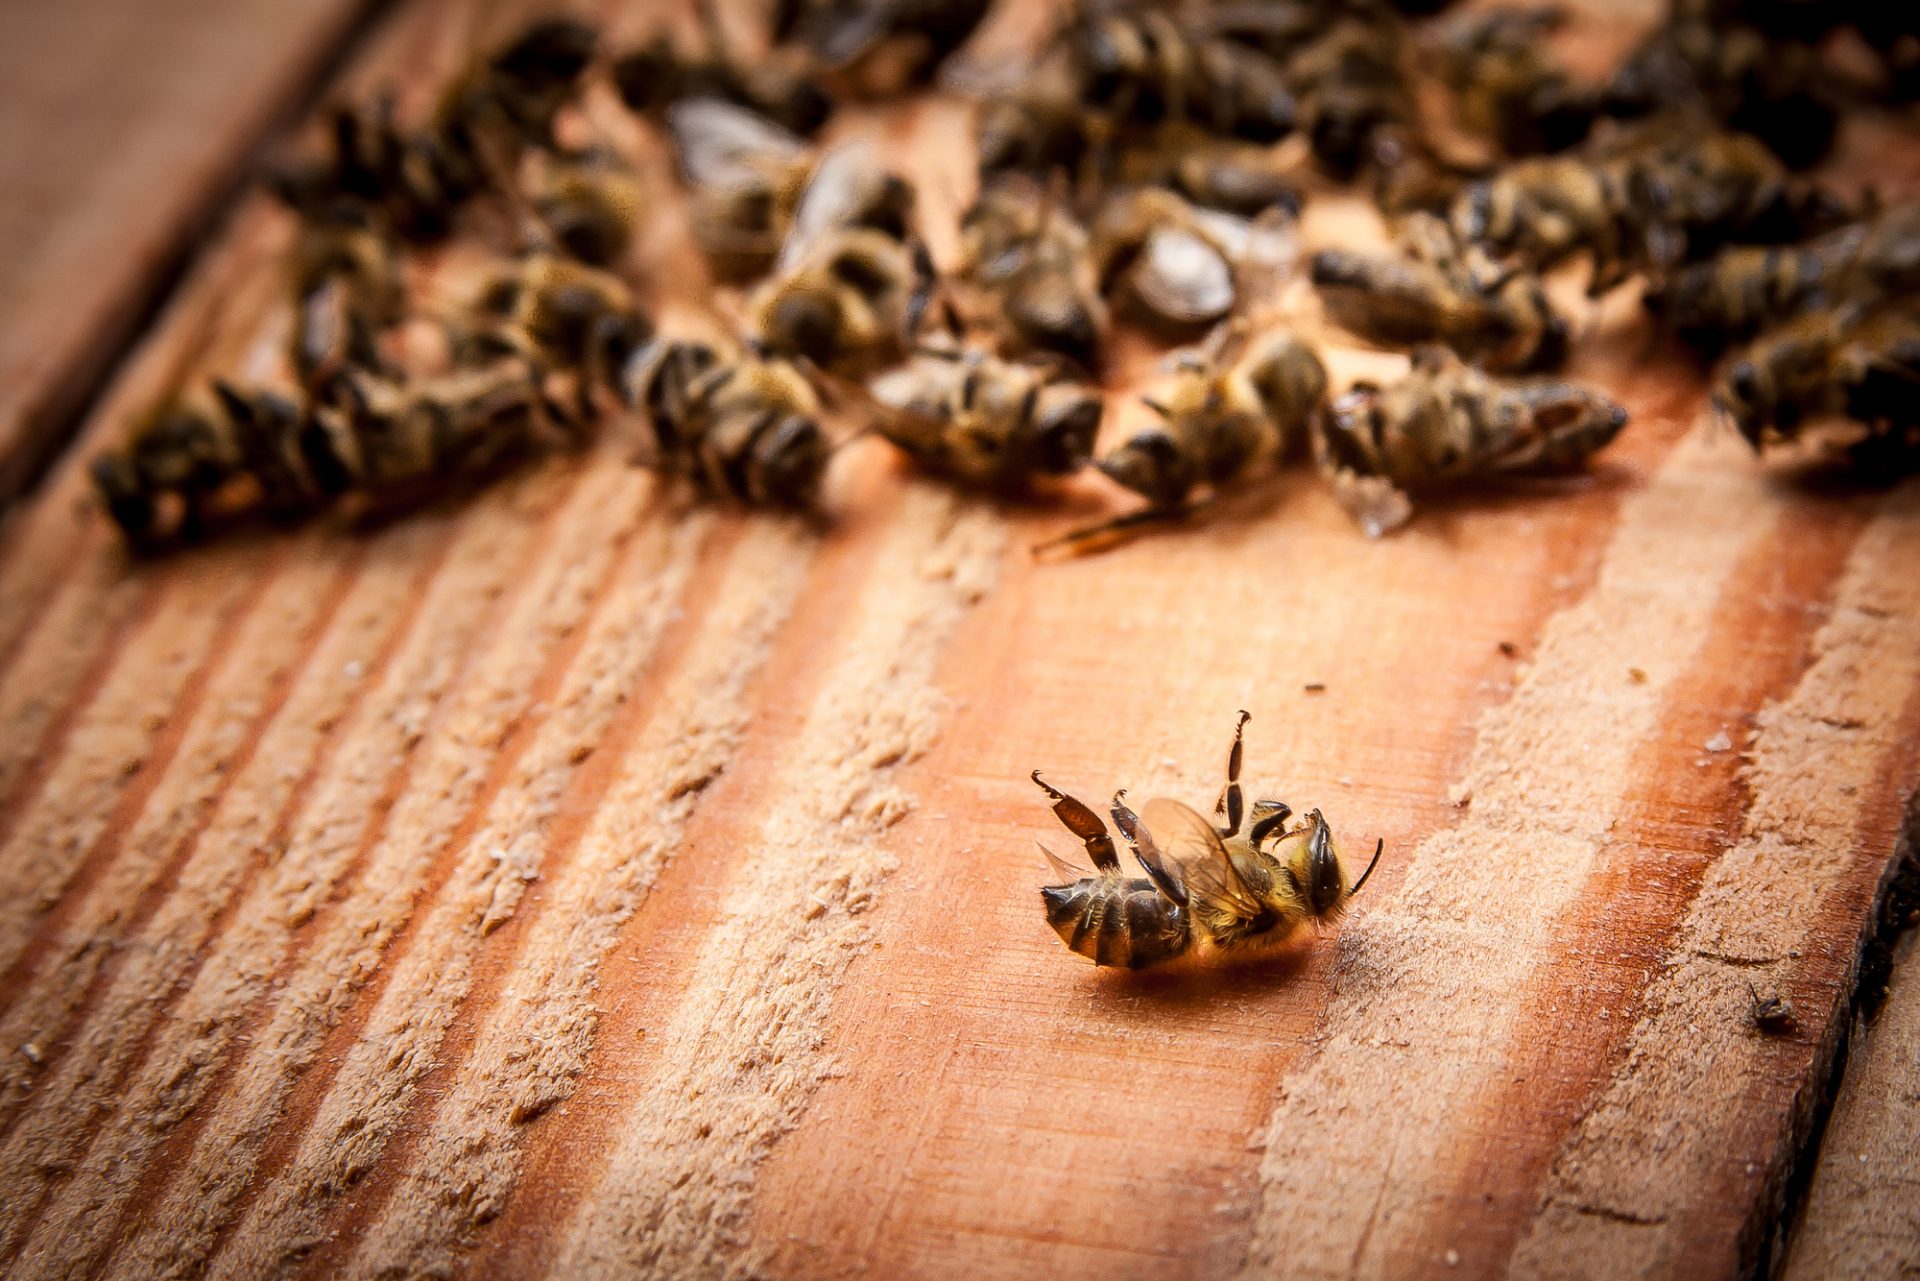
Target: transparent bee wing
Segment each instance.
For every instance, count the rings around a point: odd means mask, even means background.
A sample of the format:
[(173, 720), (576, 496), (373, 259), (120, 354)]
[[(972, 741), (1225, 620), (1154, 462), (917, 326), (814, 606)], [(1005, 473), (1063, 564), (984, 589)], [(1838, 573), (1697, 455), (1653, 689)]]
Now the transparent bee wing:
[(1414, 514), (1409, 496), (1384, 477), (1360, 475), (1342, 468), (1329, 476), (1334, 496), (1369, 538), (1378, 538), (1405, 525)]
[(1169, 872), (1184, 888), (1196, 908), (1249, 920), (1259, 915), (1263, 907), (1234, 868), (1219, 834), (1203, 816), (1181, 802), (1160, 798), (1148, 802), (1141, 811), (1140, 847), (1142, 860)]
[(1055, 854), (1043, 843), (1036, 842), (1054, 874), (1059, 877), (1061, 884), (1070, 884), (1079, 880), (1090, 878), (1092, 873), (1071, 863)]
[(1224, 317), (1233, 306), (1235, 295), (1232, 269), (1217, 248), (1202, 237), (1185, 229), (1162, 227), (1151, 233), (1132, 275), (1132, 286), (1142, 302), (1166, 320), (1183, 325), (1207, 324)]
[(693, 98), (674, 104), (667, 113), (668, 128), (684, 175), (695, 185), (724, 187), (738, 185), (764, 174), (769, 164), (782, 165), (799, 163), (809, 151), (806, 141), (749, 110), (719, 99)]
[(852, 142), (834, 148), (822, 157), (799, 200), (789, 238), (776, 265), (778, 270), (790, 269), (825, 232), (850, 223), (860, 211), (869, 186), (866, 178), (874, 172), (877, 161), (871, 146), (863, 142)]
[(1296, 220), (1283, 209), (1276, 207), (1250, 219), (1212, 209), (1196, 208), (1192, 211), (1195, 225), (1224, 252), (1263, 298), (1274, 293), (1279, 284), (1291, 275), (1299, 251)]

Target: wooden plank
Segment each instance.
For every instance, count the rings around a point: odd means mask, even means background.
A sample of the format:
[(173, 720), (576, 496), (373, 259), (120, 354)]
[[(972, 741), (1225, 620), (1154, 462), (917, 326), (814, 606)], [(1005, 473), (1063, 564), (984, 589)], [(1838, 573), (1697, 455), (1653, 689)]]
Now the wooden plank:
[(1920, 967), (1914, 964), (1916, 936), (1909, 931), (1897, 946), (1892, 977), (1876, 1019), (1862, 1026), (1851, 1046), (1846, 1072), (1814, 1171), (1802, 1222), (1793, 1238), (1782, 1275), (1791, 1281), (1844, 1276), (1901, 1276), (1920, 1271), (1920, 1187), (1916, 1187), (1914, 1152), (1920, 1145), (1920, 1089), (1916, 1088), (1914, 1063), (1920, 1062)]
[[(9, 1275), (656, 1274), (1083, 1276), (1744, 1275), (1767, 1248), (1850, 1002), (1860, 941), (1920, 772), (1920, 485), (1877, 494), (1810, 489), (1770, 478), (1705, 419), (1699, 375), (1648, 348), (1631, 297), (1589, 313), (1576, 368), (1626, 401), (1636, 422), (1589, 478), (1431, 510), (1400, 537), (1367, 543), (1307, 474), (1284, 475), (1197, 528), (1070, 564), (1037, 564), (1025, 547), (1110, 501), (1088, 480), (1053, 509), (986, 504), (910, 479), (869, 441), (836, 462), (831, 528), (701, 509), (605, 449), (533, 468), (471, 502), (359, 536), (325, 522), (135, 566), (94, 519), (73, 530), (80, 451), (64, 462), (0, 551), (0, 1253)], [(1390, 850), (1368, 895), (1338, 930), (1242, 970), (1137, 976), (1098, 972), (1063, 950), (1039, 917), (1033, 838), (1059, 836), (1026, 775), (1033, 767), (1095, 799), (1116, 786), (1210, 802), (1236, 708), (1248, 707), (1252, 789), (1323, 807), (1353, 851), (1379, 833)], [(275, 342), (277, 213), (250, 203), (87, 431), (99, 443), (216, 314), (216, 362)], [(969, 165), (965, 111), (940, 101), (847, 115), (921, 179), (945, 254)], [(366, 85), (404, 65), (415, 91), (458, 54), (451, 9), (418, 3), (354, 73)], [(1843, 1107), (1828, 1134), (1875, 1153), (1887, 1218), (1912, 1211), (1914, 1155), (1874, 1106)], [(671, 208), (645, 248), (673, 324), (694, 321), (704, 297)], [(1819, 1271), (1854, 1245), (1832, 1175), (1815, 1177), (1803, 1265)], [(1912, 1092), (1899, 1034), (1876, 1030), (1855, 1061), (1896, 1102)], [(1112, 388), (1113, 435), (1133, 427), (1156, 353), (1133, 351)], [(1309, 243), (1376, 234), (1357, 199), (1312, 204)], [(1782, 1037), (1747, 1023), (1748, 980), (1789, 994), (1800, 1016)], [(1865, 125), (1846, 141), (1853, 172), (1886, 141)], [(661, 191), (670, 184), (656, 139), (630, 140)], [(1335, 350), (1342, 379), (1384, 362)]]
[(175, 0), (129, 5), (107, 0), (14, 5), (0, 9), (0, 187), (9, 194), (0, 210), (0, 406), (0, 503), (26, 483), (114, 357), (134, 335), (190, 236), (207, 224), (271, 128), (306, 95), (339, 46), (375, 6), (371, 0), (298, 0), (267, 6), (240, 0)]

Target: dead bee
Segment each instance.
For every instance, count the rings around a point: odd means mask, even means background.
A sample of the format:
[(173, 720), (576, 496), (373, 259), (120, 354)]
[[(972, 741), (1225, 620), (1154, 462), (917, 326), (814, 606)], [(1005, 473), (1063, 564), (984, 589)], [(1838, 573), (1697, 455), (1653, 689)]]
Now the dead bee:
[(1817, 163), (1830, 150), (1838, 125), (1838, 104), (1812, 40), (1774, 34), (1758, 25), (1733, 19), (1733, 15), (1676, 14), (1649, 35), (1612, 76), (1604, 95), (1604, 109), (1621, 118), (1638, 118), (1664, 111), (1684, 111), (1760, 139), (1788, 165), (1801, 169)]
[(1043, 478), (1070, 474), (1089, 462), (1104, 407), (1097, 391), (1064, 379), (1057, 367), (1009, 362), (977, 351), (924, 351), (914, 361), (875, 380), (870, 395), (876, 406), (876, 430), (919, 466), (965, 484), (1014, 493), (1026, 491)]
[(1567, 355), (1567, 324), (1550, 306), (1538, 275), (1517, 266), (1502, 266), (1476, 246), (1461, 244), (1441, 219), (1422, 214), (1407, 218), (1397, 239), (1401, 252), (1390, 256), (1329, 249), (1314, 256), (1309, 274), (1331, 319), (1371, 342), (1399, 348), (1441, 342), (1465, 358), (1499, 370), (1541, 370), (1557, 367)]
[(1390, 224), (1418, 212), (1444, 217), (1466, 185), (1489, 176), (1487, 166), (1447, 155), (1426, 130), (1403, 126), (1383, 126), (1374, 131), (1372, 147), (1372, 198)]
[(747, 504), (803, 508), (815, 507), (831, 448), (818, 422), (819, 403), (811, 384), (793, 365), (747, 352), (724, 354), (698, 342), (657, 338), (633, 353), (620, 380), (625, 402), (641, 413), (653, 439), (640, 461), (665, 474), (683, 477), (707, 494), (730, 497)]
[(976, 130), (978, 168), (983, 180), (1009, 171), (1040, 175), (1059, 170), (1077, 178), (1090, 164), (1099, 164), (1112, 143), (1117, 125), (1110, 117), (1091, 109), (1080, 99), (1070, 78), (1048, 75), (1044, 68), (1038, 77), (1009, 92), (995, 94), (982, 105)]
[(1648, 307), (1671, 332), (1711, 352), (1799, 313), (1826, 305), (1870, 305), (1920, 288), (1920, 203), (1909, 202), (1793, 246), (1736, 246), (1680, 272), (1645, 298)]
[(1403, 525), (1413, 512), (1410, 497), (1504, 474), (1574, 469), (1615, 438), (1628, 419), (1625, 409), (1593, 391), (1550, 380), (1509, 381), (1494, 378), (1466, 364), (1443, 347), (1416, 350), (1409, 376), (1388, 388), (1361, 382), (1330, 406), (1315, 435), (1316, 456), (1338, 499), (1370, 537)]
[(1101, 15), (1082, 14), (1062, 32), (1084, 106), (1139, 125), (1150, 125), (1168, 121), (1187, 123), (1212, 133), (1265, 143), (1276, 141), (1293, 131), (1296, 105), (1278, 63), (1253, 48), (1211, 35), (1167, 12), (1144, 11)]
[(1341, 5), (1323, 0), (1219, 0), (1189, 15), (1195, 29), (1209, 37), (1229, 41), (1261, 52), (1282, 65), (1322, 33)]
[(1585, 138), (1595, 115), (1594, 95), (1576, 86), (1564, 70), (1544, 53), (1545, 38), (1564, 23), (1565, 14), (1555, 9), (1498, 9), (1448, 17), (1433, 29), (1441, 79), (1454, 91), (1461, 124), (1478, 135), (1492, 139), (1510, 157), (1562, 151)]
[(624, 103), (634, 112), (659, 112), (679, 101), (696, 98), (718, 99), (735, 103), (782, 127), (802, 135), (813, 135), (825, 122), (833, 106), (828, 96), (813, 80), (813, 59), (796, 46), (776, 44), (752, 60), (739, 57), (731, 47), (712, 0), (701, 0), (695, 6), (705, 40), (705, 50), (693, 56), (681, 52), (668, 34), (661, 33), (652, 41), (618, 58), (611, 67), (615, 85)]
[(1290, 224), (1284, 215), (1250, 222), (1194, 207), (1174, 192), (1159, 188), (1130, 188), (1113, 193), (1102, 206), (1092, 226), (1092, 259), (1100, 289), (1134, 320), (1167, 337), (1187, 337), (1225, 318), (1241, 298), (1238, 278), (1246, 269), (1267, 270), (1288, 251)]
[(935, 70), (970, 38), (992, 5), (990, 0), (776, 0), (771, 25), (776, 42), (798, 42), (836, 82), (868, 95), (885, 97), (925, 83)]
[(1830, 443), (1844, 447), (1856, 464), (1878, 470), (1907, 470), (1920, 461), (1920, 343), (1920, 317), (1909, 304), (1877, 309), (1851, 307), (1807, 313), (1768, 333), (1728, 364), (1716, 385), (1712, 400), (1716, 411), (1727, 416), (1755, 451), (1797, 442), (1815, 428), (1851, 419), (1853, 428), (1829, 434)]
[(545, 392), (539, 368), (524, 358), (510, 356), (430, 378), (397, 378), (354, 368), (333, 382), (325, 401), (316, 405), (299, 432), (299, 448), (304, 466), (321, 492), (331, 498), (353, 491), (381, 504), (427, 497), (457, 483), (488, 477), (506, 465), (543, 448), (577, 440), (577, 432)]
[(1640, 131), (1616, 146), (1586, 153), (1522, 160), (1463, 191), (1450, 216), (1459, 235), (1543, 270), (1585, 251), (1595, 263), (1591, 293), (1605, 292), (1639, 269), (1661, 272), (1712, 252), (1723, 243), (1797, 238), (1817, 215), (1790, 184), (1779, 162), (1760, 143), (1745, 135), (1674, 133), (1666, 124)]
[(1257, 800), (1246, 814), (1239, 777), (1243, 754), (1242, 734), (1249, 715), (1242, 711), (1229, 756), (1228, 779), (1220, 807), (1227, 822), (1217, 828), (1185, 804), (1167, 799), (1152, 800), (1135, 815), (1121, 791), (1110, 808), (1115, 825), (1147, 876), (1125, 877), (1108, 827), (1089, 806), (1049, 786), (1036, 769), (1032, 779), (1052, 801), (1056, 816), (1081, 843), (1093, 865), (1091, 873), (1041, 849), (1060, 881), (1041, 890), (1047, 920), (1069, 948), (1103, 966), (1145, 968), (1189, 955), (1215, 961), (1282, 942), (1304, 925), (1324, 926), (1338, 920), (1369, 878), (1384, 848), (1380, 841), (1361, 876), (1350, 885), (1329, 828), (1318, 809), (1290, 828), (1291, 807), (1278, 800)]
[(606, 148), (590, 147), (571, 151), (545, 153), (532, 179), (528, 196), (537, 223), (536, 234), (552, 248), (588, 265), (605, 268), (622, 260), (631, 245), (642, 202), (641, 185), (633, 168)]
[[(106, 512), (134, 547), (144, 550), (201, 537), (215, 516), (256, 502), (275, 514), (291, 514), (308, 508), (316, 494), (298, 458), (296, 439), (304, 415), (297, 402), (271, 389), (240, 386), (218, 379), (162, 400), (133, 424), (122, 447), (99, 454), (90, 464), (90, 477)], [(238, 493), (251, 480), (251, 494)]]
[(598, 42), (594, 29), (571, 19), (540, 20), (447, 86), (430, 120), (421, 128), (408, 130), (396, 120), (390, 95), (338, 109), (331, 115), (325, 144), (320, 150), (270, 168), (267, 186), (304, 218), (323, 220), (345, 205), (374, 211), (396, 234), (413, 241), (445, 236), (459, 207), (479, 193), (507, 184), (527, 147), (551, 148), (555, 118), (574, 92)]
[(592, 26), (573, 18), (553, 17), (538, 19), (474, 69), (457, 78), (442, 94), (429, 131), (453, 153), (505, 178), (524, 146), (551, 149), (555, 144), (553, 125), (561, 109), (571, 100), (598, 47), (598, 33)]
[(1245, 320), (1218, 329), (1205, 350), (1183, 354), (1177, 361), (1172, 384), (1161, 397), (1142, 399), (1163, 421), (1137, 432), (1096, 464), (1105, 475), (1148, 501), (1144, 509), (1038, 544), (1036, 553), (1087, 547), (1135, 529), (1178, 519), (1199, 509), (1195, 495), (1205, 488), (1217, 492), (1301, 451), (1327, 391), (1327, 374), (1315, 351), (1283, 329), (1252, 334)]
[(505, 355), (518, 355), (542, 370), (567, 370), (577, 379), (578, 418), (592, 417), (591, 395), (598, 389), (612, 389), (630, 354), (652, 335), (652, 322), (638, 306), (628, 285), (613, 274), (555, 254), (536, 252), (498, 266), (483, 279), (467, 308), (451, 325), (454, 361), (464, 366), (488, 365)]
[(920, 242), (905, 243), (872, 229), (852, 228), (827, 233), (806, 257), (761, 286), (751, 299), (748, 332), (771, 353), (801, 359), (832, 372), (852, 374), (896, 360), (912, 345), (930, 301), (935, 281), (931, 260)]
[(1302, 124), (1317, 159), (1328, 172), (1341, 179), (1352, 178), (1375, 152), (1378, 137), (1385, 130), (1411, 131), (1421, 118), (1405, 69), (1409, 57), (1402, 24), (1390, 11), (1377, 7), (1337, 11), (1327, 17), (1318, 35), (1287, 62), (1287, 75), (1301, 103)]
[(1214, 136), (1174, 123), (1128, 145), (1115, 166), (1120, 185), (1163, 186), (1172, 189), (1194, 205), (1250, 219), (1276, 207), (1293, 217), (1300, 210), (1301, 194), (1293, 175), (1277, 160), (1270, 148)]
[(378, 349), (378, 336), (401, 318), (405, 308), (405, 278), (398, 247), (379, 224), (343, 217), (337, 220), (303, 224), (293, 248), (291, 270), (296, 312), (291, 350), (292, 365), (305, 387), (322, 384), (347, 365), (374, 367), (382, 363)]
[(1756, 1030), (1768, 1035), (1777, 1035), (1785, 1033), (1793, 1027), (1795, 1020), (1794, 1008), (1790, 1000), (1776, 993), (1762, 997), (1750, 981), (1748, 985), (1750, 1000), (1748, 1014), (1749, 1021)]
[(1107, 326), (1107, 312), (1094, 275), (1088, 234), (1055, 195), (1018, 175), (1007, 175), (986, 186), (961, 218), (962, 260), (958, 275), (960, 283), (982, 299), (1004, 346), (1018, 353), (1037, 351), (1059, 354), (1090, 370), (1099, 367)]
[(824, 156), (802, 196), (772, 278), (761, 285), (749, 300), (748, 332), (771, 354), (803, 359), (824, 370), (853, 375), (898, 359), (913, 343), (932, 298), (937, 279), (929, 254), (914, 232), (914, 190), (903, 178), (878, 168), (863, 148), (843, 147)]
[(405, 132), (397, 120), (391, 96), (382, 94), (367, 102), (336, 107), (327, 118), (324, 141), (317, 149), (271, 163), (264, 179), (267, 189), (309, 224), (343, 220), (356, 225), (378, 220), (409, 241), (433, 241), (448, 234), (457, 210), (486, 187), (490, 179), (467, 156), (455, 152), (430, 131)]
[(682, 174), (693, 188), (690, 213), (693, 236), (721, 276), (745, 280), (762, 274), (771, 266), (788, 236), (796, 208), (814, 170), (815, 157), (803, 139), (745, 109), (717, 99), (692, 99), (676, 103), (668, 112), (668, 125)]

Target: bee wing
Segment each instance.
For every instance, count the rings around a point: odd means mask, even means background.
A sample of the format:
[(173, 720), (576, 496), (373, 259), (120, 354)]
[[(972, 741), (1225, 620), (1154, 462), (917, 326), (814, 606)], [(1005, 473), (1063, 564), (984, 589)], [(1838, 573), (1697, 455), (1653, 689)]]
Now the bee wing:
[(1235, 294), (1232, 272), (1227, 260), (1211, 242), (1188, 230), (1161, 226), (1149, 236), (1131, 281), (1141, 300), (1161, 316), (1180, 324), (1205, 324), (1222, 318), (1233, 306)]
[(1260, 914), (1262, 906), (1234, 867), (1219, 835), (1203, 816), (1178, 801), (1161, 798), (1149, 801), (1142, 809), (1138, 843), (1143, 863), (1147, 862), (1157, 882), (1170, 871), (1175, 882), (1182, 884), (1194, 905), (1248, 920)]
[(1250, 219), (1212, 209), (1196, 208), (1192, 211), (1195, 224), (1233, 264), (1249, 291), (1267, 300), (1292, 273), (1298, 250), (1297, 222), (1284, 208), (1276, 207)]
[(813, 21), (806, 24), (803, 34), (805, 44), (824, 65), (831, 69), (843, 68), (889, 33), (897, 17), (898, 4), (880, 2), (871, 2), (852, 6), (824, 6), (812, 12)]
[(1058, 856), (1043, 843), (1035, 841), (1052, 870), (1060, 879), (1059, 884), (1069, 885), (1079, 880), (1090, 878), (1092, 873)]
[(781, 165), (798, 163), (808, 152), (808, 144), (801, 138), (747, 109), (719, 99), (691, 98), (674, 104), (667, 113), (668, 127), (682, 171), (695, 185), (724, 187), (738, 185), (763, 174), (769, 162)]
[(826, 232), (849, 223), (859, 211), (865, 190), (864, 176), (875, 170), (876, 159), (871, 146), (863, 142), (852, 142), (833, 148), (820, 159), (799, 200), (788, 240), (782, 250), (775, 270), (786, 271)]

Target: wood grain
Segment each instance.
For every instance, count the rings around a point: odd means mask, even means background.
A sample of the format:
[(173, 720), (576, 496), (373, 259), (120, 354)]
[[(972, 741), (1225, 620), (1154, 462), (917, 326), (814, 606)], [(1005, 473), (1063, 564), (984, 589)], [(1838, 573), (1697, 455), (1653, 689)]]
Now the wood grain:
[(1860, 1029), (1850, 1051), (1846, 1076), (1822, 1143), (1804, 1213), (1782, 1273), (1790, 1281), (1833, 1276), (1908, 1276), (1920, 1271), (1920, 1192), (1914, 1187), (1914, 1149), (1920, 1145), (1920, 1088), (1916, 1088), (1914, 1065), (1920, 1058), (1920, 969), (1913, 964), (1915, 935), (1907, 934), (1896, 953), (1893, 977), (1877, 1019)]
[(58, 4), (10, 4), (0, 12), (0, 189), (8, 194), (0, 206), (0, 306), (0, 504), (28, 482), (62, 430), (145, 319), (154, 297), (194, 233), (208, 226), (268, 132), (306, 98), (344, 40), (378, 7), (376, 0), (292, 0), (267, 6), (240, 0), (163, 0), (139, 5), (109, 0), (75, 0)]
[[(828, 527), (706, 508), (626, 464), (618, 440), (371, 533), (328, 521), (137, 564), (77, 505), (82, 460), (193, 346), (219, 362), (273, 359), (282, 219), (248, 201), (0, 550), (0, 1264), (10, 1276), (330, 1275), (1219, 1276), (1745, 1276), (1769, 1251), (1851, 1003), (1861, 942), (1920, 774), (1920, 485), (1871, 493), (1771, 476), (1706, 419), (1698, 371), (1650, 351), (1630, 295), (1583, 312), (1577, 370), (1622, 398), (1635, 422), (1589, 476), (1437, 505), (1400, 536), (1369, 543), (1304, 472), (1257, 487), (1202, 525), (1077, 562), (1038, 563), (1025, 548), (1112, 503), (1090, 479), (1050, 506), (996, 506), (909, 477), (871, 440), (837, 456)], [(1035, 766), (1092, 800), (1118, 787), (1210, 803), (1239, 707), (1248, 708), (1251, 789), (1324, 809), (1350, 855), (1384, 836), (1381, 871), (1341, 927), (1242, 969), (1143, 975), (1100, 973), (1060, 947), (1038, 912), (1035, 837), (1060, 837), (1027, 775)], [(1788, 1266), (1806, 1276), (1912, 1265), (1899, 1232), (1863, 1233), (1849, 1191), (1870, 1176), (1876, 1225), (1914, 1215), (1912, 965), (1900, 965), (1881, 1021), (1857, 1044)], [(922, 182), (941, 255), (970, 182), (965, 108), (936, 101), (848, 113), (836, 130), (869, 137)], [(472, 16), (419, 0), (357, 62), (353, 84), (449, 65)], [(672, 327), (715, 321), (671, 206), (646, 236), (644, 267)], [(1111, 389), (1111, 435), (1131, 429), (1159, 353), (1130, 345)], [(1308, 244), (1379, 234), (1356, 198), (1310, 204)], [(1747, 1022), (1749, 980), (1791, 996), (1796, 1025), (1765, 1037)], [(618, 136), (670, 191), (658, 141), (632, 125)], [(1390, 356), (1336, 349), (1337, 378), (1393, 366)], [(1845, 142), (1856, 173), (1886, 132), (1869, 122)]]

